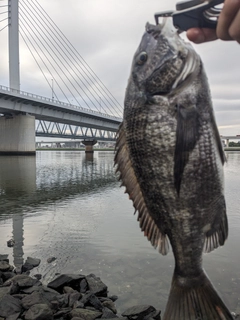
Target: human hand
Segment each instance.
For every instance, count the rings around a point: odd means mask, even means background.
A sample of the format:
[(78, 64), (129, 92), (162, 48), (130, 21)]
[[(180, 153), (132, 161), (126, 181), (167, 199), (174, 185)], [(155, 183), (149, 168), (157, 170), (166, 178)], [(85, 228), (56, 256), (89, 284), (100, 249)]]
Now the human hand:
[(194, 28), (187, 30), (187, 36), (190, 41), (197, 43), (201, 43), (211, 41), (218, 39), (225, 40), (234, 40), (240, 43), (240, 0), (225, 0), (224, 5), (218, 20), (217, 28), (216, 30), (210, 29), (206, 29)]

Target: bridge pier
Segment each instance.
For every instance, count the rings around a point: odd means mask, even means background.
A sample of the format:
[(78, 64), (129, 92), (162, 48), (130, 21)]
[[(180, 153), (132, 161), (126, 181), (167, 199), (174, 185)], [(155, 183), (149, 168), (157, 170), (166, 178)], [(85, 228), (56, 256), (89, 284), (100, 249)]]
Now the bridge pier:
[(82, 144), (86, 145), (85, 146), (85, 153), (92, 153), (94, 152), (93, 147), (97, 142), (97, 140), (85, 140), (81, 142), (83, 143)]
[(17, 115), (6, 116), (0, 117), (0, 155), (33, 155), (36, 153), (35, 144), (35, 117), (28, 115), (24, 115), (21, 114)]

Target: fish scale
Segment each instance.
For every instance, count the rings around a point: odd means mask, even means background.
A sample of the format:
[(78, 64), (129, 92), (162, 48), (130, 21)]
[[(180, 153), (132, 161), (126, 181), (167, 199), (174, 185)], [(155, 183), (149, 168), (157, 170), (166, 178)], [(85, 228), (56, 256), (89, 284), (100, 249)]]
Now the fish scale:
[(231, 314), (208, 278), (202, 266), (203, 251), (209, 252), (225, 243), (228, 235), (228, 227), (223, 182), (223, 166), (225, 158), (213, 111), (210, 92), (203, 65), (200, 58), (191, 46), (182, 39), (173, 27), (169, 19), (165, 19), (162, 24), (155, 26), (147, 24), (146, 31), (134, 56), (124, 102), (124, 116), (117, 137), (115, 160), (122, 184), (133, 203), (140, 227), (149, 241), (163, 255), (167, 254), (170, 243), (175, 259), (175, 268), (168, 301), (163, 320), (202, 320), (233, 319)]

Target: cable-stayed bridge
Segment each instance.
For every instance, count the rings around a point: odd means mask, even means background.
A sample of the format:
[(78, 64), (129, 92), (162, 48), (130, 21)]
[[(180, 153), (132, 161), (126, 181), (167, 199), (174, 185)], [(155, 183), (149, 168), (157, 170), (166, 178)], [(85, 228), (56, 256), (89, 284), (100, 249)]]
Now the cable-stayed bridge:
[[(0, 13), (3, 18), (0, 22), (0, 32), (8, 27), (9, 39), (9, 87), (0, 86), (0, 144), (0, 153), (4, 154), (19, 153), (35, 153), (35, 135), (39, 136), (78, 139), (83, 139), (88, 147), (87, 151), (92, 151), (92, 146), (97, 140), (104, 141), (111, 141), (115, 139), (115, 135), (122, 118), (122, 107), (83, 58), (72, 45), (41, 6), (36, 0), (1, 0)], [(46, 98), (36, 94), (20, 91), (19, 50), (19, 34), (21, 40), (29, 50), (52, 94), (52, 98)]]

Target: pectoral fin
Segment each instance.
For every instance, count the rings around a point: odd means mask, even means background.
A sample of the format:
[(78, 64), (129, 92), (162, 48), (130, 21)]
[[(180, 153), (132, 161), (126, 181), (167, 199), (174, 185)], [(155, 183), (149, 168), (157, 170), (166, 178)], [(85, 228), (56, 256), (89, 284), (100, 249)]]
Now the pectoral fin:
[(228, 224), (226, 212), (226, 206), (224, 196), (220, 197), (218, 201), (211, 205), (211, 207), (209, 211), (209, 217), (213, 217), (213, 221), (206, 225), (206, 230), (202, 230), (205, 232), (205, 237), (204, 252), (210, 252), (216, 248), (220, 246), (223, 246), (228, 236)]
[(179, 195), (180, 189), (183, 172), (186, 165), (188, 161), (190, 152), (193, 150), (199, 138), (199, 122), (198, 118), (199, 116), (197, 110), (194, 105), (192, 108), (185, 108), (179, 104), (177, 107), (177, 125), (176, 140), (176, 144), (174, 160), (174, 179), (175, 187)]

